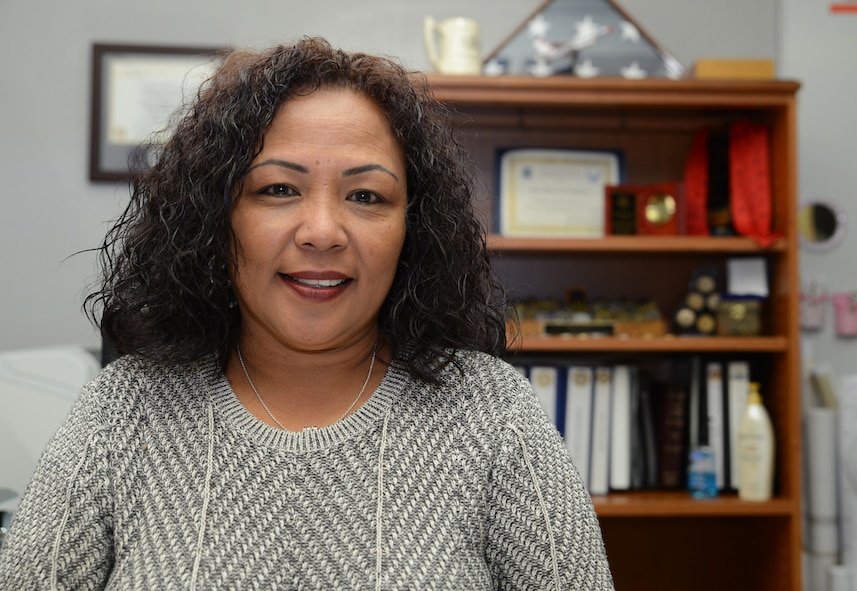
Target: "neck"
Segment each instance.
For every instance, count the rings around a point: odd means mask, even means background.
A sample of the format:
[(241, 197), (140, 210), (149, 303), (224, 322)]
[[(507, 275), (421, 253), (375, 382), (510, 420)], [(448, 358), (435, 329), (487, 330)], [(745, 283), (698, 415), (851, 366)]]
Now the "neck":
[[(227, 365), (226, 375), (236, 395), (246, 408), (259, 419), (273, 426), (299, 432), (306, 427), (326, 427), (352, 413), (369, 398), (382, 379), (387, 365), (376, 358), (374, 342), (369, 347), (356, 346), (349, 350), (332, 353), (313, 353), (309, 355), (288, 355), (278, 358), (259, 352), (252, 344), (247, 343), (234, 351)], [(379, 347), (377, 358), (386, 358), (386, 351)], [(242, 368), (239, 350), (244, 363)]]

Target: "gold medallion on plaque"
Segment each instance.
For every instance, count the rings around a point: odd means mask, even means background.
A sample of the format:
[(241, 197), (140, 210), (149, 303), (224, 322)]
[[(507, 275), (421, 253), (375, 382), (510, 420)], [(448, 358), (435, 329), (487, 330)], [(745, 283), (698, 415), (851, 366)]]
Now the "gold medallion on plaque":
[(650, 185), (608, 185), (605, 190), (606, 224), (606, 233), (612, 235), (679, 235), (680, 203), (677, 183), (661, 183)]

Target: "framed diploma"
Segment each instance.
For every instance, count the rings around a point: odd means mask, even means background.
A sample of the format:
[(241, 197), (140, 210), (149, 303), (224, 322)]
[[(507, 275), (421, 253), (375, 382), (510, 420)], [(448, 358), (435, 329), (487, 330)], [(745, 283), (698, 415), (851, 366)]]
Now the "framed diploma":
[(219, 61), (218, 56), (222, 48), (178, 47), (94, 44), (92, 56), (92, 97), (90, 123), (90, 180), (124, 180), (148, 164), (148, 155), (144, 146), (163, 142), (169, 135), (170, 117), (184, 102), (192, 97), (202, 82), (212, 74)]
[(563, 149), (539, 149), (525, 148), (505, 151), (500, 154), (499, 231), (504, 236), (531, 237), (597, 238), (605, 235), (604, 195), (606, 186), (620, 183), (620, 153), (609, 151), (587, 151)]

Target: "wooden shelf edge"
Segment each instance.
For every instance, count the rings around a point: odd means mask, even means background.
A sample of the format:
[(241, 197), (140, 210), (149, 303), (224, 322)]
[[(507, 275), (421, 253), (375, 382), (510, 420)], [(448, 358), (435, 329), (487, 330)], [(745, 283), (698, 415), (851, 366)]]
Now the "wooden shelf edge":
[(608, 77), (585, 79), (569, 76), (534, 77), (530, 76), (456, 76), (429, 74), (427, 79), (438, 99), (455, 104), (526, 106), (542, 106), (575, 104), (609, 106), (631, 106), (636, 109), (643, 107), (693, 106), (708, 107), (719, 105), (777, 107), (788, 103), (801, 84), (794, 80), (710, 80), (688, 79), (673, 80), (663, 79), (630, 80)]
[(575, 252), (670, 253), (745, 253), (786, 252), (787, 244), (785, 239), (778, 239), (771, 246), (766, 248), (759, 245), (750, 238), (742, 237), (663, 236), (609, 236), (597, 239), (535, 238), (507, 237), (491, 233), (487, 237), (487, 246), (489, 251), (497, 253), (562, 253)]
[(537, 77), (524, 75), (485, 76), (481, 75), (447, 75), (436, 73), (427, 73), (426, 77), (433, 89), (489, 88), (534, 89), (544, 92), (554, 89), (574, 90), (579, 89), (608, 89), (612, 92), (627, 90), (636, 92), (649, 89), (696, 92), (701, 91), (740, 92), (744, 94), (770, 92), (792, 95), (801, 85), (800, 81), (793, 79), (713, 79), (685, 78), (674, 80), (663, 78), (649, 78), (641, 80), (632, 80), (616, 77), (581, 78), (570, 76)]
[(757, 337), (655, 337), (651, 338), (637, 337), (588, 337), (527, 336), (517, 339), (510, 338), (508, 350), (512, 353), (538, 352), (542, 353), (635, 352), (696, 352), (700, 353), (735, 352), (753, 352), (776, 353), (785, 352), (789, 347), (788, 338), (781, 336)]
[(726, 494), (714, 499), (699, 500), (691, 498), (686, 491), (634, 491), (625, 493), (612, 493), (608, 495), (592, 497), (596, 512), (600, 518), (667, 517), (725, 517), (729, 516), (744, 517), (777, 517), (794, 518), (800, 514), (799, 504), (795, 500), (787, 498), (775, 498), (765, 502), (752, 502), (739, 500), (735, 494)]

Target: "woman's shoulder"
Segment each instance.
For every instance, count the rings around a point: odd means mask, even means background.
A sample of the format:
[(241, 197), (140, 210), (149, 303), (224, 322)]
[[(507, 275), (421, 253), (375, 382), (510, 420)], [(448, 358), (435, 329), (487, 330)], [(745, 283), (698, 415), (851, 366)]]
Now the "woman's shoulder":
[(198, 391), (200, 383), (217, 378), (217, 366), (213, 358), (209, 358), (189, 364), (175, 365), (155, 362), (136, 355), (125, 355), (113, 361), (103, 368), (96, 377), (84, 386), (82, 397), (88, 397), (113, 405), (132, 405), (139, 402), (143, 397), (157, 396), (161, 393), (168, 393), (171, 398), (179, 391)]
[(458, 350), (455, 355), (455, 364), (463, 369), (465, 374), (475, 378), (506, 381), (520, 382), (524, 377), (513, 365), (504, 359), (485, 352), (466, 350)]
[(93, 381), (97, 383), (138, 382), (157, 382), (196, 379), (202, 374), (208, 373), (215, 368), (215, 361), (210, 356), (195, 362), (184, 364), (170, 364), (154, 361), (138, 355), (124, 355), (106, 365)]
[(529, 382), (524, 375), (506, 360), (486, 353), (473, 351), (457, 351), (454, 362), (445, 369), (444, 382), (456, 390), (456, 394), (470, 400), (472, 404), (482, 404), (495, 409), (514, 409), (522, 405), (528, 405), (535, 399)]
[(420, 390), (416, 400), (414, 412), (429, 413), (435, 421), (446, 421), (450, 429), (457, 433), (466, 434), (474, 441), (478, 441), (477, 446), (498, 450), (514, 441), (518, 432), (535, 430), (545, 437), (551, 437), (553, 427), (544, 412), (528, 380), (519, 370), (506, 360), (489, 354), (471, 351), (457, 351), (452, 362), (442, 372), (440, 386), (426, 386)]

